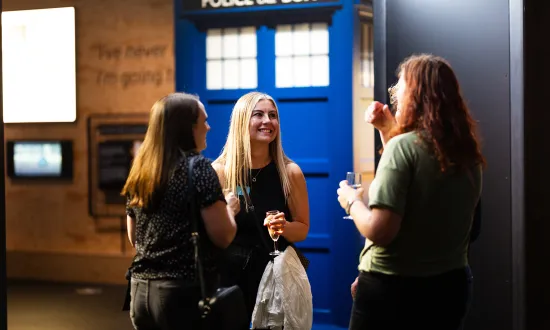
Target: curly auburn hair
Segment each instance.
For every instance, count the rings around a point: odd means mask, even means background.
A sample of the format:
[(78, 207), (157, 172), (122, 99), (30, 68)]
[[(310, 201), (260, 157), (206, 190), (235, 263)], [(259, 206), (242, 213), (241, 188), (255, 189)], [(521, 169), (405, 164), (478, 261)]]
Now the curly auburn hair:
[[(435, 155), (439, 163), (442, 172), (452, 169), (459, 172), (468, 171), (472, 166), (479, 165), (485, 167), (486, 163), (481, 151), (476, 125), (462, 96), (459, 84), (455, 74), (449, 63), (443, 58), (428, 54), (412, 55), (400, 64), (398, 71), (398, 76), (404, 80), (406, 85), (402, 102), (399, 106), (403, 120), (390, 133), (389, 137), (412, 131), (417, 131), (421, 139)], [(391, 95), (391, 99), (395, 100), (395, 95)]]

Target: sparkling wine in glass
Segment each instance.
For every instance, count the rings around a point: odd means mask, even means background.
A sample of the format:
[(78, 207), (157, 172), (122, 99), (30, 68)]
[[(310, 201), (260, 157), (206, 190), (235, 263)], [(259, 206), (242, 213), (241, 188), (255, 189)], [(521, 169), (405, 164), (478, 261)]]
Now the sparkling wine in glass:
[[(278, 250), (277, 246), (277, 242), (280, 236), (281, 232), (277, 230), (272, 229), (268, 223), (268, 231), (270, 236), (274, 243), (274, 251), (270, 252), (269, 255), (276, 256), (280, 255), (282, 253)], [(277, 210), (273, 210), (266, 212), (266, 217), (271, 215), (275, 215), (279, 213), (279, 211)]]
[[(353, 172), (347, 172), (346, 177), (346, 179), (348, 183), (352, 188), (357, 189), (361, 187), (362, 185), (362, 177), (361, 173)], [(353, 220), (352, 216), (351, 215), (347, 215), (343, 217), (344, 219)]]

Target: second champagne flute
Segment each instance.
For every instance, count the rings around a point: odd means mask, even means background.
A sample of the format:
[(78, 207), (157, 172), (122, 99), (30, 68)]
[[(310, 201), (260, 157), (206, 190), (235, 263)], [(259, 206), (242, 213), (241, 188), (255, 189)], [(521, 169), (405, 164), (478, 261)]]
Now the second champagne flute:
[[(280, 255), (282, 253), (278, 250), (277, 246), (277, 242), (280, 236), (280, 232), (272, 229), (269, 225), (270, 224), (267, 225), (270, 236), (274, 243), (274, 251), (270, 252), (269, 255), (276, 256)], [(279, 211), (277, 210), (266, 211), (266, 217), (271, 215), (275, 215), (279, 213)]]

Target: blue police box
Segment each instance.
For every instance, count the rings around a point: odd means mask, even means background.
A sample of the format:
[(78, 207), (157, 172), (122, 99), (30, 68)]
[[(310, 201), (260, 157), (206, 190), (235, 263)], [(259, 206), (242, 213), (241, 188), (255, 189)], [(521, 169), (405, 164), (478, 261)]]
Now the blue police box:
[(338, 205), (336, 191), (338, 184), (353, 167), (353, 109), (357, 105), (354, 99), (364, 85), (357, 76), (360, 72), (361, 22), (366, 6), (352, 0), (175, 0), (175, 68), (176, 90), (198, 94), (207, 110), (212, 128), (208, 137), (208, 147), (204, 154), (213, 160), (219, 155), (227, 136), (231, 111), (238, 98), (248, 92), (256, 90), (270, 94), (276, 101), (280, 111), (282, 139), (285, 151), (302, 169), (307, 181), (310, 204), (310, 230), (307, 240), (297, 244), (311, 261), (308, 273), (313, 293), (314, 323), (347, 327), (351, 309), (350, 285), (357, 275), (358, 256), (363, 243), (352, 222), (342, 219), (344, 212)]

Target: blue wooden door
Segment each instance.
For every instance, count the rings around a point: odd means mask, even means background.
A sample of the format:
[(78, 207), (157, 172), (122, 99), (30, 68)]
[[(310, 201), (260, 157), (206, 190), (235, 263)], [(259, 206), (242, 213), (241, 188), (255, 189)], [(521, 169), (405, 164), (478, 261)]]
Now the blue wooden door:
[[(336, 200), (336, 191), (339, 181), (345, 178), (345, 172), (353, 169), (352, 150), (352, 57), (353, 41), (352, 4), (339, 3), (339, 8), (327, 18), (301, 20), (294, 18), (293, 23), (263, 25), (259, 22), (243, 25), (235, 24), (234, 20), (228, 20), (228, 26), (206, 27), (199, 29), (195, 20), (177, 18), (175, 35), (176, 65), (176, 90), (197, 93), (206, 107), (212, 129), (208, 136), (208, 147), (204, 154), (213, 160), (218, 156), (226, 140), (232, 108), (239, 97), (253, 89), (270, 94), (278, 103), (283, 146), (287, 155), (301, 167), (307, 181), (310, 204), (310, 231), (307, 240), (297, 244), (311, 261), (308, 272), (313, 294), (314, 322), (347, 326), (351, 307), (350, 284), (355, 279), (361, 241), (352, 222), (342, 219), (344, 215)], [(176, 1), (176, 16), (179, 17), (181, 6)], [(224, 52), (224, 47), (230, 49), (228, 57)], [(235, 52), (234, 47), (238, 48), (244, 44), (244, 48)], [(252, 67), (253, 74), (244, 72)], [(220, 51), (211, 47), (222, 47)]]

